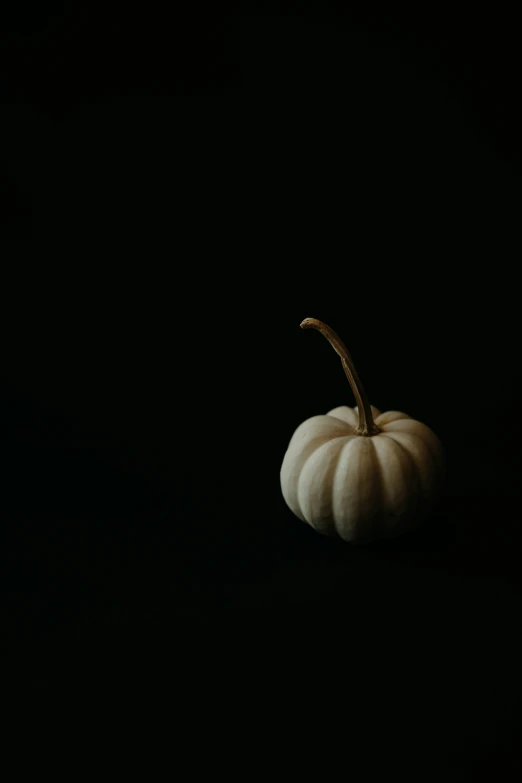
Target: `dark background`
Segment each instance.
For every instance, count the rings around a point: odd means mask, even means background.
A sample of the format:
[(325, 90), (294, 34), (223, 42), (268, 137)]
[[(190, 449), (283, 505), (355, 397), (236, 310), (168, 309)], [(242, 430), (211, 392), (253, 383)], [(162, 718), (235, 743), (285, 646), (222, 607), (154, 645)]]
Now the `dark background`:
[[(311, 748), (355, 746), (401, 764), (414, 756), (456, 771), (515, 770), (520, 718), (520, 529), (518, 499), (520, 425), (516, 406), (520, 389), (517, 283), (521, 169), (519, 103), (520, 55), (512, 20), (290, 15), (223, 17), (201, 11), (199, 17), (126, 8), (125, 13), (84, 11), (57, 3), (34, 13), (4, 11), (0, 32), (2, 252), (2, 451), (1, 560), (3, 612), (9, 640), (20, 638), (25, 682), (48, 689), (60, 682), (144, 683), (153, 690), (174, 686), (182, 714), (207, 715), (209, 736), (241, 732), (240, 745), (268, 758), (281, 743), (308, 757)], [(279, 469), (291, 433), (304, 418), (353, 401), (338, 359), (324, 339), (298, 328), (308, 315), (333, 325), (348, 345), (373, 405), (405, 411), (435, 429), (446, 447), (450, 470), (447, 492), (423, 531), (394, 542), (357, 547), (321, 538), (293, 517), (279, 493)]]

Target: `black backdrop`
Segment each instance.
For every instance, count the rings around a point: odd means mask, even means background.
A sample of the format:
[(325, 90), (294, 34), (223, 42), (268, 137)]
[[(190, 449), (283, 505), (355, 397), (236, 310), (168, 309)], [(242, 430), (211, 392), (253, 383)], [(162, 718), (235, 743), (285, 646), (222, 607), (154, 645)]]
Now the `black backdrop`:
[[(2, 334), (2, 562), (4, 617), (30, 652), (24, 679), (51, 688), (87, 648), (90, 661), (79, 679), (121, 680), (145, 657), (138, 680), (189, 689), (200, 710), (231, 703), (248, 724), (264, 708), (271, 710), (269, 737), (262, 733), (264, 755), (275, 747), (282, 712), (285, 738), (299, 715), (307, 727), (328, 707), (328, 727), (351, 737), (355, 728), (332, 714), (343, 703), (366, 737), (392, 738), (399, 762), (420, 748), (420, 756), (461, 769), (514, 764), (510, 750), (519, 725), (520, 538), (516, 490), (518, 477), (518, 290), (520, 162), (515, 111), (520, 65), (508, 22), (428, 20), (365, 20), (334, 16), (167, 17), (128, 9), (124, 15), (66, 10), (59, 3), (31, 19), (11, 13), (2, 26)], [(289, 437), (304, 418), (353, 401), (338, 359), (324, 339), (298, 328), (307, 315), (329, 322), (346, 341), (373, 403), (382, 409), (400, 409), (432, 426), (445, 444), (450, 468), (448, 490), (425, 530), (392, 543), (357, 548), (321, 538), (293, 517), (280, 495), (279, 469)]]

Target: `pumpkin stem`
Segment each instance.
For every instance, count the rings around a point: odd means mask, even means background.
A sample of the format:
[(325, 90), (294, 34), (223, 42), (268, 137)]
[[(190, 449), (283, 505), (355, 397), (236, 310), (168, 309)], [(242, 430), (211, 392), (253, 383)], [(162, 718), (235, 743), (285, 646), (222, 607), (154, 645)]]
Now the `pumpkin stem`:
[(355, 434), (366, 436), (370, 436), (380, 432), (379, 427), (374, 423), (370, 404), (360, 379), (357, 373), (351, 357), (346, 347), (343, 342), (332, 328), (317, 319), (311, 318), (306, 318), (300, 324), (301, 328), (305, 329), (314, 328), (324, 335), (341, 358), (342, 365), (355, 397), (357, 404), (359, 419), (359, 424), (355, 431)]

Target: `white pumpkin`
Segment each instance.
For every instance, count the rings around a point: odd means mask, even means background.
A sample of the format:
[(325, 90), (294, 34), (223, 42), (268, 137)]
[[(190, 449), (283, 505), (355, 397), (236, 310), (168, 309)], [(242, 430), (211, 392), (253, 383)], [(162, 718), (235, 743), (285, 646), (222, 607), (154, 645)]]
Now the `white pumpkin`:
[(441, 443), (431, 429), (402, 412), (394, 411), (383, 413), (370, 405), (346, 347), (332, 329), (316, 319), (305, 319), (300, 327), (318, 329), (330, 342), (339, 355), (358, 404), (356, 408), (341, 406), (306, 420), (294, 432), (283, 460), (280, 477), (283, 497), (294, 514), (322, 534), (338, 536), (347, 541), (365, 541), (396, 535), (420, 521), (424, 512), (431, 508), (441, 486), (445, 470), (445, 459)]

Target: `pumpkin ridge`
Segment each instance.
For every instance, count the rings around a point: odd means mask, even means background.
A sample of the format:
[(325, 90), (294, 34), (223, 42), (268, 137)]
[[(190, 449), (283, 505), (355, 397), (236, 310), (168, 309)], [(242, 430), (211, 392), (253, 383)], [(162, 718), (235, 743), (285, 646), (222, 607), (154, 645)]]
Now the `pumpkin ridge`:
[(375, 418), (375, 423), (377, 424), (379, 420), (391, 414), (400, 414), (400, 417), (394, 418), (389, 421), (382, 422), (377, 425), (381, 428), (381, 431), (385, 431), (384, 428), (389, 424), (402, 420), (411, 419), (409, 415), (401, 411), (390, 410), (392, 411), (388, 411), (382, 412)]
[[(429, 453), (436, 468), (438, 467), (438, 461), (433, 452), (433, 444), (429, 437), (426, 438), (418, 432), (400, 429), (394, 430), (393, 429), (389, 430), (383, 429), (381, 433), (388, 436), (396, 433), (418, 438), (418, 439), (422, 441)], [(425, 429), (428, 434), (438, 439), (434, 432), (421, 422), (414, 419), (408, 419), (411, 421)], [(397, 420), (401, 422), (405, 420)], [(393, 425), (395, 422), (391, 422)]]
[[(357, 426), (357, 415), (354, 409), (347, 406), (338, 406), (330, 410), (326, 415), (330, 418), (337, 419), (335, 420), (340, 421), (351, 429), (354, 433)], [(333, 412), (339, 410), (339, 408), (343, 408), (344, 407), (351, 411), (353, 415), (354, 419), (354, 423), (350, 422), (336, 414)]]
[(418, 432), (412, 432), (411, 430), (399, 428), (395, 430), (393, 429), (386, 429), (386, 428), (404, 421), (412, 422), (416, 425), (420, 425), (424, 430), (424, 428), (434, 435), (430, 429), (426, 425), (419, 421), (410, 417), (403, 419), (398, 419), (383, 425), (381, 432), (386, 435), (395, 432), (401, 432), (405, 434), (412, 435), (421, 438), (427, 447), (427, 448), (431, 448), (430, 442), (426, 439), (421, 436)]
[[(361, 467), (368, 457), (371, 464), (370, 476), (375, 476), (375, 448), (371, 437), (360, 436), (356, 435), (351, 439), (354, 443), (353, 447), (346, 443), (339, 455), (339, 460), (332, 484), (332, 516), (334, 520), (337, 535), (345, 541), (359, 540), (372, 538), (363, 532), (369, 527), (367, 519), (373, 519), (373, 515), (364, 514), (361, 519), (360, 509), (365, 507), (368, 499), (361, 498), (361, 491), (366, 485)], [(344, 500), (348, 500), (351, 510), (347, 517), (345, 513)], [(376, 519), (378, 516), (377, 505), (373, 496), (372, 501)], [(343, 462), (348, 470), (345, 474), (339, 475)], [(357, 452), (347, 454), (347, 448), (355, 448)], [(351, 486), (342, 488), (348, 478)], [(340, 514), (335, 513), (337, 508)], [(355, 495), (355, 507), (353, 496)]]
[[(382, 430), (381, 434), (385, 435), (388, 439), (392, 441), (399, 450), (400, 451), (407, 456), (408, 461), (410, 465), (413, 465), (413, 470), (417, 483), (417, 488), (422, 488), (422, 480), (420, 475), (418, 466), (417, 461), (408, 449), (401, 443), (393, 438), (389, 437), (386, 432)], [(431, 453), (429, 447), (425, 444), (427, 449), (430, 454), (430, 460), (431, 458)], [(418, 512), (418, 501), (415, 507), (415, 511)], [(410, 433), (404, 433), (409, 435)], [(424, 441), (421, 442), (425, 443)]]
[(326, 444), (339, 438), (352, 437), (343, 435), (336, 436), (324, 435), (318, 435), (306, 446), (308, 448), (312, 447), (303, 462), (299, 470), (299, 473), (295, 487), (295, 500), (299, 513), (302, 517), (304, 516), (299, 498), (299, 485), (305, 466), (315, 453)]
[[(396, 431), (394, 432), (390, 431), (387, 436), (398, 445), (407, 450), (406, 446), (390, 436), (394, 434), (403, 435), (409, 437), (416, 437), (424, 446), (429, 458), (431, 464), (432, 470), (431, 472), (433, 476), (437, 476), (438, 466), (437, 462), (430, 444), (420, 436), (415, 433)], [(421, 484), (422, 486), (422, 479), (420, 475), (420, 469), (416, 459), (412, 456), (414, 460)], [(383, 434), (385, 434), (383, 430)]]
[[(297, 489), (296, 493), (298, 506), (301, 514), (312, 527), (316, 530), (318, 530), (313, 522), (308, 520), (304, 513), (300, 497), (301, 484), (306, 471), (306, 468), (312, 458), (318, 454), (321, 449), (326, 448), (331, 445), (340, 440), (350, 440), (357, 436), (350, 435), (334, 438), (330, 438), (315, 449), (307, 457), (301, 468), (297, 484)], [(340, 456), (346, 445), (347, 444), (343, 444), (337, 454), (337, 463), (334, 465), (331, 478), (332, 482), (332, 487), (334, 481)], [(329, 526), (335, 530), (335, 521), (332, 513), (332, 524)], [(333, 506), (333, 497), (330, 502)]]
[[(385, 502), (384, 481), (384, 473), (374, 438), (371, 438), (372, 447), (373, 447), (374, 468), (376, 476), (376, 489), (379, 496), (378, 499), (378, 507), (382, 508)], [(373, 520), (372, 533), (375, 533), (375, 528), (378, 527), (379, 521), (378, 518)]]
[[(336, 485), (338, 481), (338, 476), (339, 468), (342, 463), (343, 454), (345, 450), (349, 446), (348, 442), (341, 450), (340, 454), (339, 452), (338, 462), (332, 478), (332, 517), (336, 534), (341, 537), (339, 530), (339, 518), (336, 512), (334, 500)], [(353, 438), (360, 437), (354, 435)]]

